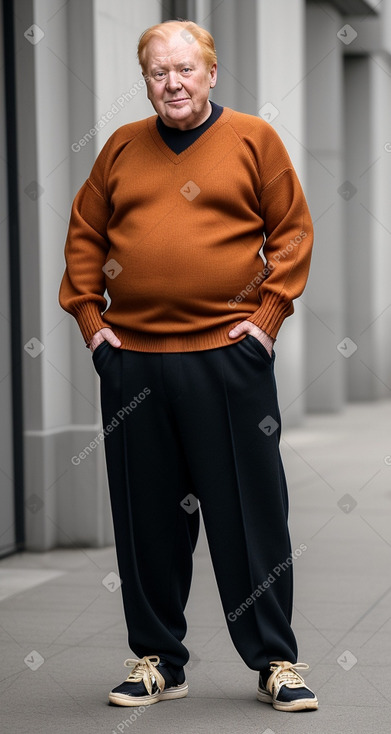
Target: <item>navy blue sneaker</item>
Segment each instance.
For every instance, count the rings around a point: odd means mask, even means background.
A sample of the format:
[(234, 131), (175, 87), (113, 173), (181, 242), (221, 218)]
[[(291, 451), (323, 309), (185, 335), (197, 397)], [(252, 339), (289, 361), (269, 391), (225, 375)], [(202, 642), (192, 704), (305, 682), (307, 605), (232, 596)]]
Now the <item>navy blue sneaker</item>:
[(166, 700), (185, 697), (189, 691), (183, 668), (175, 668), (162, 660), (157, 656), (145, 656), (141, 659), (127, 659), (123, 665), (133, 668), (125, 681), (110, 692), (109, 697), (110, 703), (122, 706), (136, 706), (153, 704), (162, 700)]
[(257, 700), (267, 703), (272, 704), (275, 709), (282, 711), (291, 711), (314, 710), (318, 708), (318, 700), (314, 692), (306, 685), (304, 680), (297, 670), (305, 670), (310, 667), (304, 663), (291, 663), (287, 661), (271, 661), (270, 666), (271, 674), (260, 674), (257, 695)]

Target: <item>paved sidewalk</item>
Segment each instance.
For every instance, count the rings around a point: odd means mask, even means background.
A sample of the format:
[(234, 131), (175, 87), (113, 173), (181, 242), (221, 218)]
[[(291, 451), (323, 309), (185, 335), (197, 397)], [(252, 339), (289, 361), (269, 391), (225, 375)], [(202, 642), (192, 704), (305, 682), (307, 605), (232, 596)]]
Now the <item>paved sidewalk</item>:
[(321, 706), (317, 712), (286, 714), (256, 701), (257, 674), (245, 667), (228, 636), (203, 532), (196, 551), (193, 585), (187, 610), (188, 630), (186, 642), (192, 657), (186, 673), (191, 691), (186, 699), (157, 704), (143, 710), (108, 706), (107, 691), (126, 677), (124, 658), (133, 656), (128, 649), (119, 589), (111, 591), (102, 582), (116, 567), (114, 548), (58, 550), (42, 554), (23, 553), (0, 561), (0, 731), (4, 734), (90, 734), (131, 732), (143, 734), (294, 734), (388, 734), (391, 730), (391, 678), (389, 657), (391, 653), (391, 510), (391, 402), (350, 405), (341, 416), (309, 416), (303, 428), (283, 432), (282, 448), (291, 496), (290, 522), (293, 550), (303, 544), (308, 547), (295, 562), (295, 599), (294, 626), (299, 642), (300, 660), (312, 664), (306, 680), (317, 692)]

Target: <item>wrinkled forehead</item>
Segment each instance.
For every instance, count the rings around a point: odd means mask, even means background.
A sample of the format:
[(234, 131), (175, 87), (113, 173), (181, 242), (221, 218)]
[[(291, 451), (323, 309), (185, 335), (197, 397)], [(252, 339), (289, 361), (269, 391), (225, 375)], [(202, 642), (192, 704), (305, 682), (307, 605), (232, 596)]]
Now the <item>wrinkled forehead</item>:
[(191, 42), (186, 39), (190, 36), (185, 36), (181, 34), (175, 34), (166, 39), (162, 39), (158, 37), (152, 37), (148, 43), (145, 50), (145, 64), (150, 68), (157, 66), (176, 66), (193, 61), (202, 61), (202, 55), (200, 47), (197, 40), (191, 37)]

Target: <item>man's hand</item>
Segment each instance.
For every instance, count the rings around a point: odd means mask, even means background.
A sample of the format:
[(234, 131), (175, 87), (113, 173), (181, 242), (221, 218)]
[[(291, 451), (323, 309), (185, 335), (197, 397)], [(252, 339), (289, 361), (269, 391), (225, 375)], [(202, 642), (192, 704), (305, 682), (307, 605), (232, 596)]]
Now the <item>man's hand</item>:
[(259, 340), (263, 345), (266, 349), (270, 357), (272, 354), (273, 345), (275, 340), (271, 337), (265, 332), (261, 329), (249, 321), (245, 320), (237, 325), (228, 333), (231, 338), (238, 338), (241, 334), (246, 333), (250, 334)]
[(121, 344), (121, 342), (111, 329), (106, 327), (95, 333), (89, 343), (89, 347), (92, 352), (105, 340), (109, 342), (112, 346), (118, 348)]

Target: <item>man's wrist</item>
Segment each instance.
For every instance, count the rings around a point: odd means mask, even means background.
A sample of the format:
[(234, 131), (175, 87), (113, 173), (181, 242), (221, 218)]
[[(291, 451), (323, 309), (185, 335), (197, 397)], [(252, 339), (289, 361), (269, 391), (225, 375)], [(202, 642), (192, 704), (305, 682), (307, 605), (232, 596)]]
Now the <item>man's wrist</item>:
[(272, 345), (274, 344), (275, 340), (276, 339), (272, 337), (268, 334), (264, 330), (260, 329), (259, 337), (260, 341), (265, 341), (267, 344)]

